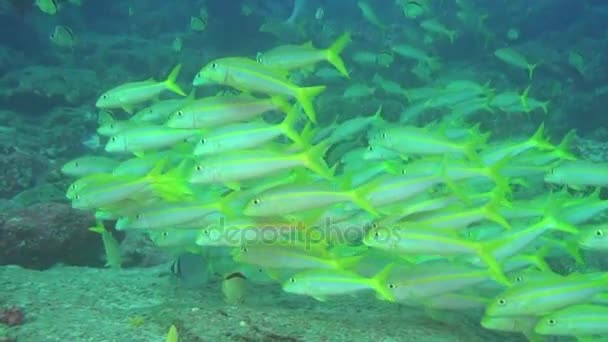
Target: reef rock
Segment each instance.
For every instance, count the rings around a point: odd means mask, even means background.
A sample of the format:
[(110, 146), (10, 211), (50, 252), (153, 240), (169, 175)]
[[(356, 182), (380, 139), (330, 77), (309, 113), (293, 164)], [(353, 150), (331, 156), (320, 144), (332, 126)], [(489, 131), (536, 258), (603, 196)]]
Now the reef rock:
[(57, 263), (63, 263), (73, 265), (97, 265), (101, 264), (100, 257), (103, 253), (103, 247), (98, 234), (90, 232), (88, 228), (94, 225), (94, 216), (90, 213), (73, 209), (68, 204), (54, 203), (40, 203), (21, 209), (12, 209), (0, 214), (0, 264), (16, 264), (26, 268), (43, 269), (48, 268)]

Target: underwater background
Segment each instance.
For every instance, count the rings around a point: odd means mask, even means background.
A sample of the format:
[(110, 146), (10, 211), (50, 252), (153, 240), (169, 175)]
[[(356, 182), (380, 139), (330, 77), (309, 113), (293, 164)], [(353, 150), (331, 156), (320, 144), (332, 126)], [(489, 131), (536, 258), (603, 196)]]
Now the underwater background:
[(608, 2), (597, 0), (417, 0), (192, 0), (186, 1), (6, 0), (0, 1), (0, 207), (0, 341), (608, 341), (608, 227), (606, 221), (608, 173), (608, 55)]

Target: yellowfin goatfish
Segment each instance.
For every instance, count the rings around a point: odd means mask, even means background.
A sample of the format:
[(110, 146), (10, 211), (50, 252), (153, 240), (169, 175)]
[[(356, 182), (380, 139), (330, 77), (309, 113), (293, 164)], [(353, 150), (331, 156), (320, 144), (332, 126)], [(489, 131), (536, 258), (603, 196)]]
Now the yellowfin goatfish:
[(314, 97), (325, 90), (326, 86), (300, 87), (290, 82), (287, 78), (287, 72), (268, 67), (261, 64), (254, 60), (236, 57), (228, 57), (214, 60), (205, 65), (194, 78), (193, 83), (194, 86), (199, 86), (207, 84), (218, 84), (230, 86), (243, 91), (250, 91), (264, 93), (272, 95), (284, 95), (297, 99), (309, 119), (314, 123), (316, 122), (316, 115), (312, 101)]
[(231, 188), (239, 188), (235, 183), (267, 176), (298, 167), (305, 167), (314, 172), (328, 179), (332, 177), (332, 172), (327, 166), (323, 158), (328, 145), (320, 144), (310, 148), (305, 151), (294, 154), (269, 150), (246, 150), (215, 156), (211, 156), (207, 158), (202, 162), (196, 165), (190, 179), (190, 183), (197, 184), (202, 184), (217, 183), (226, 185)]
[(58, 46), (66, 48), (73, 48), (75, 41), (75, 37), (72, 30), (68, 27), (63, 25), (56, 25), (53, 32), (49, 35), (49, 39), (50, 39), (52, 43)]
[(309, 66), (321, 61), (327, 61), (333, 65), (343, 76), (349, 77), (348, 72), (340, 55), (343, 50), (351, 40), (349, 33), (343, 33), (328, 49), (315, 49), (311, 42), (301, 45), (285, 45), (274, 48), (266, 52), (258, 54), (257, 58), (258, 62), (270, 67), (288, 70), (296, 69)]
[(506, 63), (510, 65), (524, 69), (526, 69), (528, 72), (529, 79), (532, 79), (534, 71), (538, 64), (533, 64), (529, 63), (525, 56), (524, 56), (518, 51), (511, 48), (503, 48), (495, 51), (494, 54), (497, 58)]
[(582, 337), (597, 336), (608, 336), (608, 306), (587, 304), (575, 305), (559, 310), (548, 315), (539, 320), (534, 330), (537, 333), (542, 335), (563, 336), (571, 336), (578, 337), (581, 342)]
[(247, 123), (239, 123), (225, 126), (206, 134), (201, 138), (194, 151), (194, 155), (210, 155), (243, 149), (254, 148), (283, 135), (301, 147), (305, 147), (306, 144), (295, 130), (294, 126), (296, 122), (298, 113), (296, 110), (292, 110), (285, 118), (283, 122), (275, 125), (269, 124), (262, 121)]
[(170, 128), (163, 126), (137, 126), (125, 130), (111, 137), (106, 145), (105, 150), (108, 152), (125, 152), (138, 153), (150, 150), (173, 146), (199, 133), (199, 130), (183, 130)]
[(52, 15), (56, 14), (58, 12), (59, 8), (58, 2), (55, 0), (36, 0), (34, 3), (36, 7), (38, 7), (42, 12), (47, 14)]
[(263, 99), (244, 95), (238, 96), (220, 96), (205, 98), (193, 101), (171, 115), (166, 125), (172, 128), (211, 128), (228, 124), (245, 121), (256, 118), (269, 111), (278, 110), (288, 113), (291, 107), (287, 100), (277, 96)]
[(545, 182), (566, 185), (574, 187), (595, 186), (604, 186), (608, 185), (608, 163), (596, 163), (580, 160), (582, 161), (568, 161), (561, 164), (552, 169), (545, 177)]
[(324, 301), (331, 296), (350, 294), (366, 290), (373, 290), (377, 293), (378, 297), (384, 300), (393, 301), (393, 298), (386, 283), (386, 278), (388, 275), (391, 267), (390, 265), (370, 279), (349, 271), (331, 270), (320, 269), (304, 271), (293, 276), (283, 284), (283, 290), (290, 293), (308, 295), (320, 301)]
[(109, 90), (102, 94), (98, 99), (96, 103), (96, 107), (109, 109), (114, 108), (123, 108), (126, 112), (131, 112), (134, 105), (147, 101), (157, 96), (166, 89), (183, 96), (187, 96), (175, 82), (181, 69), (181, 65), (177, 64), (172, 70), (166, 80), (159, 82), (151, 79), (143, 81), (133, 82), (129, 82)]

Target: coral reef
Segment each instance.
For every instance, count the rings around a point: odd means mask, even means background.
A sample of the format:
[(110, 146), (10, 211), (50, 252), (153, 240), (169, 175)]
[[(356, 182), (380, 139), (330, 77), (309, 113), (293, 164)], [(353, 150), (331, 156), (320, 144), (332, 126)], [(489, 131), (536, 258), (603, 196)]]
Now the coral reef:
[(68, 204), (54, 203), (44, 203), (34, 205), (21, 209), (15, 209), (0, 213), (0, 264), (17, 264), (27, 268), (44, 269), (52, 266), (57, 263), (65, 263), (75, 265), (98, 265), (102, 264), (99, 257), (103, 251), (99, 237), (87, 229), (94, 224), (93, 214), (72, 209)]
[(39, 175), (46, 169), (47, 161), (40, 156), (17, 147), (8, 145), (0, 145), (0, 198), (10, 198), (23, 191), (37, 184)]

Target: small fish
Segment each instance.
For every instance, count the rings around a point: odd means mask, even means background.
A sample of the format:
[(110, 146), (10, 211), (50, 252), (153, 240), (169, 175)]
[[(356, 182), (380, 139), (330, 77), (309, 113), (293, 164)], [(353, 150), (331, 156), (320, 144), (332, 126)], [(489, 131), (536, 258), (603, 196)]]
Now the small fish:
[(74, 177), (82, 177), (96, 173), (110, 173), (114, 168), (118, 166), (119, 162), (111, 158), (99, 156), (85, 156), (70, 161), (62, 166), (61, 171), (63, 174)]
[(534, 331), (541, 335), (582, 337), (595, 336), (607, 336), (608, 332), (608, 306), (587, 304), (579, 304), (570, 306), (552, 313), (540, 319), (536, 325)]
[(324, 16), (324, 11), (323, 7), (318, 7), (316, 11), (315, 12), (315, 19), (318, 20), (322, 20)]
[(96, 103), (96, 107), (105, 109), (122, 108), (128, 112), (132, 112), (133, 106), (151, 99), (157, 96), (166, 89), (182, 96), (187, 96), (175, 81), (177, 78), (181, 69), (181, 65), (177, 64), (171, 71), (166, 80), (158, 82), (151, 79), (143, 81), (125, 83), (117, 87), (111, 89), (103, 93), (98, 99)]
[(246, 290), (247, 284), (246, 277), (242, 273), (238, 272), (234, 272), (226, 276), (222, 282), (221, 287), (222, 292), (227, 303), (234, 305), (240, 304), (244, 302), (246, 294)]
[(172, 45), (172, 50), (176, 52), (181, 52), (183, 47), (183, 41), (181, 37), (177, 37), (173, 40)]
[(60, 47), (68, 48), (72, 49), (75, 44), (75, 37), (72, 31), (69, 27), (62, 25), (56, 25), (53, 32), (49, 35), (49, 39), (50, 39), (52, 43)]
[(242, 91), (249, 91), (265, 93), (271, 95), (282, 95), (291, 97), (296, 99), (302, 107), (305, 113), (312, 122), (316, 124), (316, 114), (313, 103), (313, 98), (325, 90), (327, 86), (321, 86), (301, 87), (294, 84), (287, 78), (287, 71), (265, 66), (251, 59), (236, 57), (227, 57), (214, 60), (205, 65), (196, 75), (192, 84), (195, 86), (200, 86), (208, 84), (219, 84), (233, 87)]
[(351, 41), (350, 34), (347, 32), (342, 35), (329, 47), (325, 49), (318, 49), (313, 46), (311, 42), (306, 43), (302, 45), (284, 45), (276, 47), (268, 51), (261, 53), (257, 56), (257, 61), (264, 65), (275, 68), (289, 70), (311, 66), (320, 61), (326, 61), (333, 65), (344, 77), (349, 77), (349, 74), (340, 55), (344, 49)]
[(379, 18), (377, 16), (374, 10), (369, 3), (368, 3), (364, 1), (359, 1), (358, 0), (357, 5), (366, 21), (379, 28), (382, 30), (388, 29), (387, 25), (383, 24)]
[(200, 16), (192, 16), (190, 20), (190, 27), (192, 30), (197, 32), (201, 32), (205, 30), (207, 26), (207, 19)]
[(534, 64), (529, 63), (526, 57), (516, 50), (512, 48), (503, 48), (495, 51), (494, 54), (497, 58), (506, 63), (510, 65), (525, 69), (528, 71), (528, 75), (530, 80), (532, 79), (534, 71), (538, 65), (538, 63)]
[(34, 5), (40, 9), (43, 13), (50, 15), (55, 15), (59, 10), (59, 5), (57, 0), (35, 0)]

